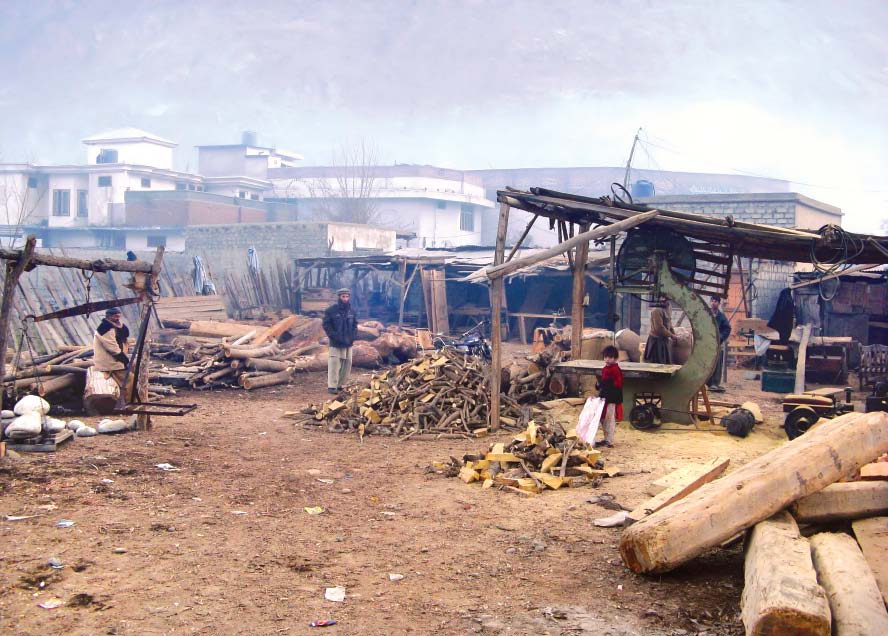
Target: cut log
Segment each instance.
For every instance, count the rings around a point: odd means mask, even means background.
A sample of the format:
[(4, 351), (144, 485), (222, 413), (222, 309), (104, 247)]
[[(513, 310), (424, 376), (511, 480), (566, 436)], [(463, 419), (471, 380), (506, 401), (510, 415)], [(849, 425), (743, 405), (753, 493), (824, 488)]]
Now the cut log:
[(270, 357), (281, 352), (275, 343), (271, 343), (260, 347), (254, 347), (244, 348), (225, 345), (222, 348), (225, 356), (229, 358), (236, 358), (241, 359)]
[(885, 636), (888, 632), (888, 613), (872, 572), (856, 542), (848, 535), (836, 533), (820, 533), (811, 537), (810, 542), (814, 565), (820, 584), (828, 595), (835, 636)]
[(888, 517), (875, 517), (867, 519), (862, 519), (852, 522), (852, 528), (855, 536), (865, 558), (875, 578), (884, 602), (888, 605)]
[(797, 524), (787, 512), (783, 511), (755, 525), (747, 537), (744, 569), (745, 585), (741, 600), (741, 616), (748, 636), (830, 636), (831, 618), (828, 599), (817, 581), (808, 541), (800, 536)]
[(231, 322), (211, 321), (192, 321), (189, 327), (189, 335), (193, 336), (219, 338), (228, 337), (240, 337), (254, 330), (261, 334), (265, 329), (252, 325)]
[(257, 346), (278, 338), (296, 324), (300, 320), (300, 316), (294, 314), (286, 317), (267, 329), (262, 333), (253, 339), (252, 345)]
[(293, 375), (291, 370), (288, 370), (258, 377), (245, 378), (242, 382), (243, 388), (249, 390), (259, 388), (285, 384), (290, 382)]
[(564, 395), (567, 390), (567, 385), (564, 374), (554, 373), (549, 380), (548, 387), (551, 394), (558, 396)]
[(357, 328), (357, 336), (359, 340), (371, 341), (379, 338), (381, 333), (379, 328), (369, 326), (366, 324), (359, 324)]
[(790, 442), (748, 463), (731, 474), (705, 486), (677, 502), (628, 527), (621, 535), (620, 551), (625, 564), (638, 574), (669, 571), (776, 513), (795, 501), (820, 490), (839, 479), (851, 477), (862, 466), (888, 450), (888, 413), (871, 413), (850, 413), (827, 422)]
[(888, 482), (879, 481), (869, 482), (841, 482), (832, 484), (820, 491), (797, 501), (792, 506), (791, 512), (799, 523), (812, 524), (857, 519), (888, 513)]
[(38, 386), (38, 391), (39, 395), (44, 396), (60, 392), (75, 387), (79, 382), (83, 382), (85, 378), (84, 374), (72, 373), (56, 376), (41, 381)]
[(246, 368), (258, 371), (275, 372), (280, 372), (292, 367), (292, 363), (276, 360), (259, 358), (255, 359), (250, 358), (243, 361), (243, 364)]
[(874, 462), (861, 467), (860, 472), (860, 480), (872, 480), (876, 481), (881, 480), (888, 480), (888, 462)]
[(675, 479), (672, 485), (634, 509), (626, 518), (626, 526), (635, 523), (674, 502), (679, 500), (722, 475), (725, 471), (730, 461), (728, 458), (716, 458), (694, 469), (683, 472), (682, 476)]
[(354, 343), (352, 350), (352, 365), (359, 368), (365, 368), (374, 369), (379, 367), (381, 363), (380, 353), (372, 346), (364, 341), (359, 341)]

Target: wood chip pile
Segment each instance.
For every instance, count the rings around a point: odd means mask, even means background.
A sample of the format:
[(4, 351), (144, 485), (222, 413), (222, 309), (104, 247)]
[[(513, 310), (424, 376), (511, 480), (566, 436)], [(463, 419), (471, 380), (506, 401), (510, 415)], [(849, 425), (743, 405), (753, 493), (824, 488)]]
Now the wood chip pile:
[[(413, 438), (452, 436), (471, 437), (486, 434), (488, 423), (489, 367), (476, 358), (447, 348), (421, 359), (403, 364), (372, 377), (369, 384), (347, 388), (339, 398), (307, 409), (302, 413), (313, 417), (302, 418), (304, 425), (326, 426), (332, 432), (355, 431), (363, 435), (374, 433)], [(503, 394), (501, 427), (515, 431), (523, 426), (521, 420), (527, 416), (512, 397)]]
[(600, 458), (600, 453), (578, 438), (574, 430), (564, 431), (557, 423), (549, 426), (530, 421), (525, 430), (517, 435), (510, 443), (493, 443), (486, 452), (464, 455), (462, 461), (454, 459), (448, 464), (437, 463), (432, 465), (433, 469), (457, 476), (466, 483), (480, 482), (483, 488), (499, 487), (503, 489), (531, 493), (540, 493), (547, 489), (556, 490), (562, 487), (580, 487), (599, 480), (608, 475)]

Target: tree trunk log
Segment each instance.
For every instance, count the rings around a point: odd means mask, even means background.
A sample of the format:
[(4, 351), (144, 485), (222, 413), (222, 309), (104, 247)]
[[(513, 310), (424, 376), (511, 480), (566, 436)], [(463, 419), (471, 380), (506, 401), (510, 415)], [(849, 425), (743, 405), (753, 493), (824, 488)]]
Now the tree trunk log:
[(278, 372), (286, 370), (292, 366), (292, 364), (282, 361), (258, 358), (260, 359), (248, 359), (242, 362), (246, 368), (258, 371), (273, 372)]
[(708, 485), (623, 530), (620, 545), (621, 556), (628, 567), (639, 574), (669, 571), (729, 539), (745, 529), (771, 516), (795, 501), (820, 490), (839, 479), (851, 477), (860, 467), (888, 451), (888, 413), (851, 413), (826, 422), (802, 436), (748, 463), (729, 475)]
[(299, 321), (300, 316), (294, 314), (286, 317), (270, 327), (254, 339), (252, 344), (257, 346), (263, 344), (272, 340), (276, 340)]
[(38, 387), (38, 392), (40, 396), (44, 396), (59, 392), (66, 389), (73, 387), (81, 380), (86, 377), (79, 374), (70, 373), (54, 377), (41, 381)]
[(863, 518), (888, 514), (888, 481), (862, 481), (858, 482), (841, 482), (832, 484), (821, 490), (794, 503), (791, 510), (793, 515), (799, 523), (812, 524)]
[(362, 341), (357, 341), (352, 348), (352, 363), (354, 367), (374, 369), (379, 367), (381, 363), (380, 353), (372, 346)]
[(829, 603), (825, 593), (818, 583), (808, 541), (800, 536), (797, 524), (789, 513), (783, 511), (753, 527), (747, 539), (744, 570), (745, 584), (741, 600), (742, 618), (748, 636), (830, 636), (831, 622)]
[(820, 533), (810, 538), (811, 551), (818, 578), (828, 597), (836, 636), (883, 636), (888, 633), (888, 613), (871, 570), (856, 542), (846, 534)]
[(229, 358), (245, 359), (252, 358), (261, 358), (273, 356), (281, 352), (275, 344), (268, 344), (261, 347), (242, 348), (225, 345), (222, 347), (225, 356)]
[(553, 374), (549, 380), (548, 386), (549, 392), (553, 395), (561, 396), (565, 394), (567, 390), (565, 375), (558, 373)]
[(193, 336), (218, 338), (229, 337), (240, 337), (254, 330), (261, 334), (265, 328), (244, 324), (230, 322), (212, 321), (191, 321), (189, 328), (189, 335)]
[(258, 377), (245, 378), (242, 383), (243, 388), (247, 390), (284, 384), (291, 382), (293, 374), (291, 369), (279, 372)]

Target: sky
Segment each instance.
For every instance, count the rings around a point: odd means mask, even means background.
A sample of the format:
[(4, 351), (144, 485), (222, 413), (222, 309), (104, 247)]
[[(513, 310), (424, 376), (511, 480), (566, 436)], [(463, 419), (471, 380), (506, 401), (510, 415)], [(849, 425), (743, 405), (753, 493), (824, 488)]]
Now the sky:
[(435, 1), (165, 0), (143, 2), (48, 0), (2, 0), (0, 10), (0, 161), (83, 162), (82, 138), (107, 129), (134, 125), (178, 142), (178, 169), (195, 169), (194, 144), (238, 143), (243, 130), (257, 131), (260, 142), (301, 153), (307, 165), (326, 164), (344, 147), (370, 143), (382, 161), (464, 168), (624, 165), (639, 127), (641, 143), (632, 165), (642, 168), (751, 174), (791, 180), (793, 190), (843, 208), (847, 229), (877, 233), (888, 218), (888, 2), (880, 0), (703, 1), (699, 0), (449, 0)]

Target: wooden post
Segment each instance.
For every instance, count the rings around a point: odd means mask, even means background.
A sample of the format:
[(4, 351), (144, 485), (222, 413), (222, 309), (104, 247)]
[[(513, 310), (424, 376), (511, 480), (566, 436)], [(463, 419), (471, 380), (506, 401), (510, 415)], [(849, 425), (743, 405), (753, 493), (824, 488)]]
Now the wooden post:
[(404, 305), (407, 291), (406, 282), (406, 274), (407, 262), (404, 258), (399, 265), (400, 278), (399, 311), (398, 326), (403, 328), (404, 310)]
[(0, 300), (0, 377), (5, 376), (5, 366), (10, 316), (14, 298), (15, 290), (21, 275), (24, 271), (32, 257), (36, 243), (36, 237), (29, 235), (19, 258), (14, 262), (7, 260), (2, 300)]
[[(580, 360), (584, 323), (584, 313), (585, 309), (583, 303), (585, 288), (585, 273), (588, 256), (589, 241), (585, 241), (577, 245), (573, 265), (572, 314), (572, 327), (571, 360)], [(588, 231), (588, 226), (584, 225), (581, 229), (581, 234)]]
[[(499, 430), (500, 422), (500, 401), (502, 358), (502, 302), (504, 287), (504, 277), (497, 277), (490, 282), (490, 303), (492, 311), (492, 331), (491, 335), (492, 357), (490, 384), (491, 393), (490, 400), (490, 430), (495, 431)], [(510, 206), (505, 203), (501, 203), (493, 266), (503, 264)]]
[(521, 236), (512, 248), (508, 256), (505, 260), (506, 262), (511, 261), (516, 253), (520, 248), (533, 226), (538, 217), (538, 214), (534, 214), (532, 218), (528, 223), (526, 227)]
[[(139, 351), (140, 357), (138, 364), (138, 376), (134, 379), (136, 386), (136, 394), (140, 402), (145, 402), (148, 398), (149, 375), (151, 340), (151, 322), (150, 315), (152, 308), (150, 301), (143, 301), (142, 306), (143, 317), (147, 331), (143, 348)], [(157, 248), (148, 279), (144, 298), (153, 293), (160, 275), (165, 248), (161, 246)], [(151, 430), (150, 414), (137, 414), (137, 430)]]

